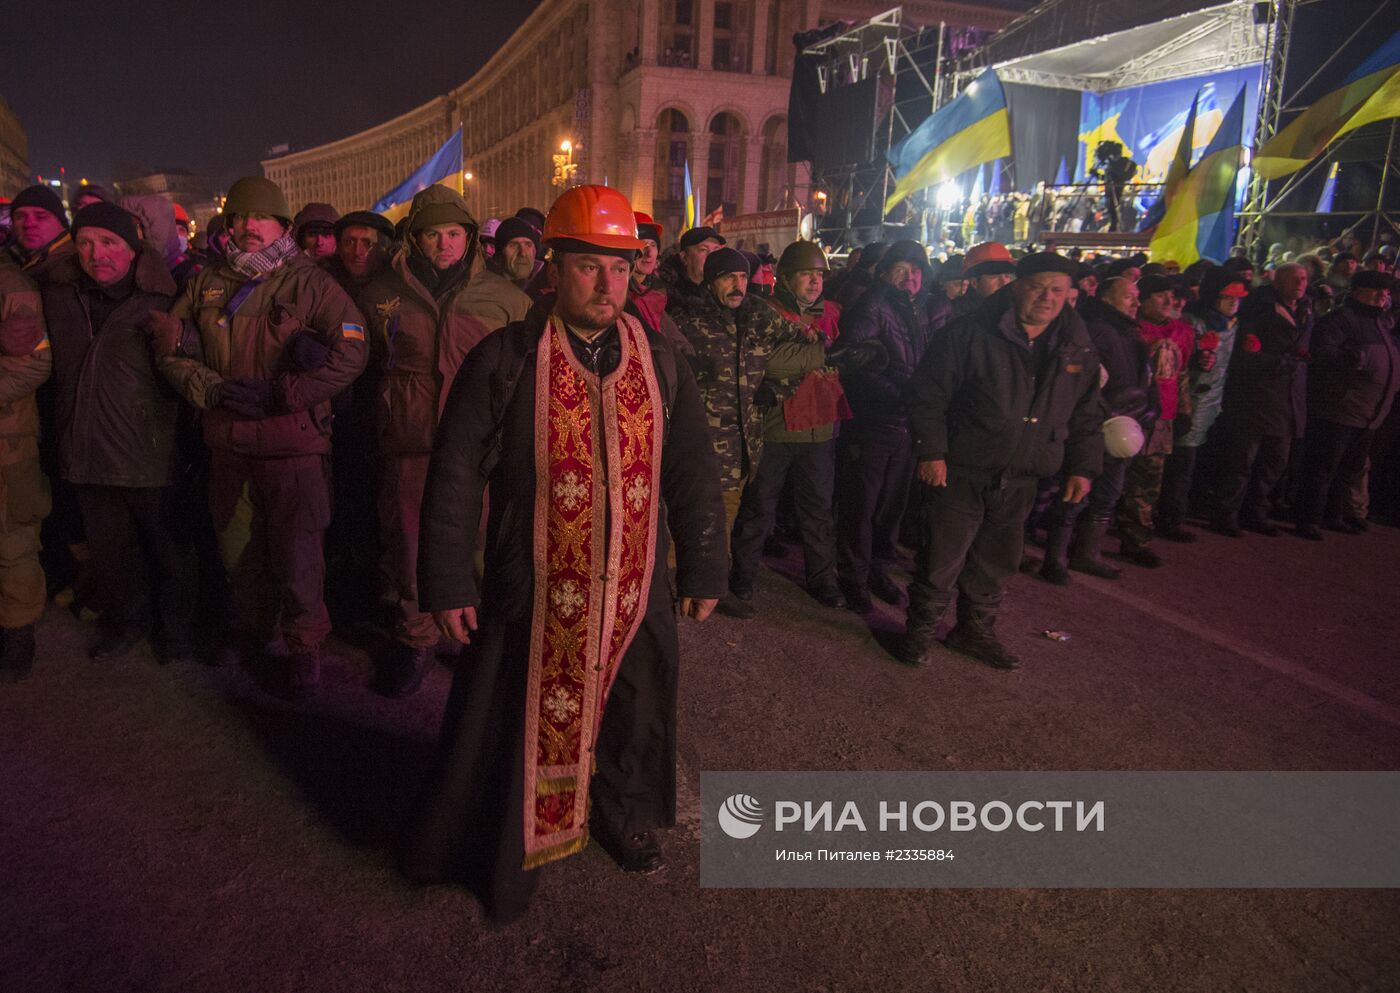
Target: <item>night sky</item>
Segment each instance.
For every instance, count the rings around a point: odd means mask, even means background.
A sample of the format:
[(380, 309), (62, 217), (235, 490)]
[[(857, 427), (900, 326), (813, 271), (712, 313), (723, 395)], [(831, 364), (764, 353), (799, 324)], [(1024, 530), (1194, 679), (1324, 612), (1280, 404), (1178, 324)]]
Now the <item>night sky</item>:
[(65, 165), (68, 175), (105, 183), (118, 174), (156, 168), (181, 168), (206, 175), (222, 186), (242, 174), (257, 172), (268, 147), (286, 142), (299, 149), (343, 137), (407, 111), (467, 80), (538, 5), (537, 0), (512, 0), (508, 3), (334, 3), (299, 0), (239, 0), (230, 4), (206, 2), (60, 0), (9, 11), (6, 53), (0, 64), (0, 91), (28, 132), (30, 170), (50, 177)]

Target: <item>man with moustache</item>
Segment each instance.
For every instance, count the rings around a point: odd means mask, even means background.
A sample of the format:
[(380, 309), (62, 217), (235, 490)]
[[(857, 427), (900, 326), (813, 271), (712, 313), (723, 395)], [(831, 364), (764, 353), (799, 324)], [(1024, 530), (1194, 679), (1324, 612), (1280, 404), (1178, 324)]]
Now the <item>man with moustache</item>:
[[(599, 185), (566, 190), (550, 211), (543, 232), (555, 294), (550, 310), (540, 307), (486, 338), (463, 362), (443, 412), (424, 499), (418, 595), (445, 634), (471, 646), (471, 661), (458, 669), (425, 803), (409, 836), (401, 865), (408, 876), (422, 882), (465, 881), (480, 897), (491, 920), (507, 922), (525, 913), (542, 865), (582, 850), (592, 834), (625, 871), (653, 872), (665, 863), (656, 831), (675, 821), (677, 613), (701, 621), (709, 616), (723, 587), (725, 562), (718, 470), (699, 393), (688, 366), (669, 344), (623, 311), (633, 256), (641, 248), (630, 206), (619, 192)], [(676, 541), (675, 601), (666, 569), (668, 534)], [(477, 540), (487, 484), (491, 501), (484, 549)], [(486, 565), (479, 582), (474, 559), (480, 549)]]
[(324, 601), (323, 538), (332, 513), (329, 470), (332, 400), (363, 371), (368, 352), (362, 315), (337, 283), (301, 251), (291, 235), (291, 214), (282, 190), (264, 177), (245, 177), (232, 184), (223, 207), (231, 236), (225, 260), (202, 271), (184, 290), (170, 313), (152, 310), (148, 325), (163, 372), (185, 399), (200, 410), (204, 441), (211, 451), (209, 501), (220, 552), (231, 583), (233, 630), (214, 661), (237, 665), (257, 648), (275, 645), (278, 632), (288, 651), (276, 689), (294, 699), (312, 695), (320, 682), (321, 646), (331, 627)]
[[(719, 456), (726, 517), (726, 535), (736, 519), (743, 490), (757, 470), (762, 455), (765, 412), (790, 397), (808, 373), (824, 365), (824, 346), (757, 297), (748, 295), (749, 263), (739, 251), (725, 247), (708, 254), (705, 263), (703, 295), (684, 297), (672, 314), (694, 353), (688, 355), (708, 415), (715, 452)], [(725, 613), (742, 618), (753, 617), (752, 588), (731, 575), (731, 597), (721, 606)]]

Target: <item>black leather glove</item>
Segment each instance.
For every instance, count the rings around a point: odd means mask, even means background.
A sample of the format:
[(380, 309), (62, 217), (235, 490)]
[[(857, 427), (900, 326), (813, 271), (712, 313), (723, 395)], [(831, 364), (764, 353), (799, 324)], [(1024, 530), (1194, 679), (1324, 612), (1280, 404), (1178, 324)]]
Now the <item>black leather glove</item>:
[(332, 352), (331, 345), (314, 332), (304, 329), (296, 334), (291, 340), (289, 347), (290, 362), (293, 369), (303, 372), (311, 372), (322, 368), (328, 361)]
[(209, 406), (225, 409), (239, 416), (250, 419), (262, 419), (276, 414), (274, 389), (271, 381), (256, 379), (227, 380), (212, 388)]
[(754, 397), (754, 405), (761, 409), (767, 409), (773, 407), (777, 402), (777, 397), (771, 386), (767, 383), (763, 383), (756, 389)]
[(1193, 422), (1191, 415), (1178, 412), (1172, 423), (1173, 425), (1173, 434), (1174, 438), (1179, 439), (1185, 437), (1192, 430)]

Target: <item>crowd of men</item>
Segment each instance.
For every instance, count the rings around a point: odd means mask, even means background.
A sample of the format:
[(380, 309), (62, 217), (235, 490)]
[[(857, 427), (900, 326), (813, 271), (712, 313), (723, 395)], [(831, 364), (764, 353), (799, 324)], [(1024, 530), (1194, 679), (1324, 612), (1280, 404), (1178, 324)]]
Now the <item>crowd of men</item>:
[[(1243, 257), (1181, 267), (1140, 257), (1087, 259), (984, 242), (941, 261), (915, 240), (865, 245), (835, 273), (819, 244), (795, 241), (777, 257), (734, 249), (715, 228), (690, 228), (672, 246), (660, 226), (606, 186), (569, 189), (547, 214), (531, 207), (479, 225), (458, 193), (437, 184), (419, 193), (402, 221), (310, 203), (294, 215), (276, 184), (251, 176), (232, 185), (221, 215), (191, 244), (188, 218), (159, 196), (116, 203), (93, 187), (68, 208), (48, 186), (16, 195), (0, 271), (0, 629), (0, 679), (24, 679), (35, 660), (34, 626), (50, 596), (97, 612), (92, 659), (114, 660), (151, 637), (162, 660), (232, 665), (274, 657), (278, 691), (297, 699), (314, 693), (332, 620), (347, 627), (379, 619), (392, 644), (378, 659), (376, 686), (393, 698), (414, 693), (437, 657), (473, 643), (472, 693), (453, 696), (434, 796), (405, 863), (416, 878), (455, 876), (464, 836), (500, 835), (474, 870), (502, 916), (520, 911), (532, 886), (530, 869), (583, 843), (591, 779), (595, 832), (625, 868), (648, 870), (661, 861), (653, 830), (674, 820), (675, 617), (755, 616), (755, 574), (776, 541), (800, 542), (807, 591), (826, 608), (871, 611), (874, 598), (908, 608), (899, 662), (927, 664), (950, 606), (956, 617), (941, 645), (999, 669), (1020, 664), (995, 631), (1003, 590), (1018, 568), (1063, 586), (1075, 571), (1113, 580), (1123, 564), (1160, 567), (1159, 539), (1188, 544), (1194, 519), (1225, 535), (1277, 535), (1283, 519), (1305, 540), (1366, 531), (1368, 517), (1400, 514), (1393, 401), (1400, 383), (1390, 252), (1315, 254), (1259, 271)], [(539, 756), (503, 758), (495, 741), (540, 733)], [(907, 590), (899, 582), (902, 547), (914, 555)], [(480, 709), (493, 699), (516, 717), (507, 722)], [(521, 823), (522, 789), (542, 798)], [(1045, 546), (1043, 560), (1024, 556), (1026, 537)]]

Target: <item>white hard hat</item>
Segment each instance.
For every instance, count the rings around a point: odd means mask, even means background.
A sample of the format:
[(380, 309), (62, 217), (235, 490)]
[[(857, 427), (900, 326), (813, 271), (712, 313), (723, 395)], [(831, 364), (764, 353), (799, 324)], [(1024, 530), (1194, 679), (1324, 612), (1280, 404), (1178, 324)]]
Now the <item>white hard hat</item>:
[(1129, 458), (1137, 455), (1144, 447), (1145, 439), (1142, 427), (1135, 418), (1119, 415), (1105, 419), (1102, 427), (1106, 455), (1117, 458)]

